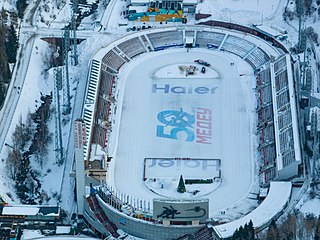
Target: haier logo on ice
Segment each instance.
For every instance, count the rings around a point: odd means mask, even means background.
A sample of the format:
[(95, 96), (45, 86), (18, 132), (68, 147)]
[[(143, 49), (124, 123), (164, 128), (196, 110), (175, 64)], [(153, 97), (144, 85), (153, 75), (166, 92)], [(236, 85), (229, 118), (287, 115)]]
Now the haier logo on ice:
[(161, 124), (157, 125), (156, 137), (159, 137), (173, 139), (181, 139), (185, 141), (192, 142), (194, 141), (198, 143), (205, 144), (211, 144), (212, 140), (212, 112), (210, 109), (197, 107), (193, 109), (193, 114), (188, 113), (183, 111), (183, 109), (177, 110), (166, 110), (158, 113), (157, 118)]
[(214, 94), (215, 92), (218, 87), (210, 87), (212, 88), (202, 86), (194, 87), (192, 85), (184, 86), (172, 86), (169, 84), (152, 84), (152, 93), (165, 93), (184, 94), (191, 94), (195, 93), (198, 94)]

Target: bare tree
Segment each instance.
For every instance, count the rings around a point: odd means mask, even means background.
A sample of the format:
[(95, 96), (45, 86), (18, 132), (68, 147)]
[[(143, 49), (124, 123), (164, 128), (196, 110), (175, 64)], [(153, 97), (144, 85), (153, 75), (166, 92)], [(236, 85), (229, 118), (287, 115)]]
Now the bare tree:
[(281, 237), (285, 239), (295, 239), (296, 235), (297, 221), (296, 215), (292, 214), (289, 214), (286, 220), (281, 224), (279, 230), (280, 228)]
[(9, 152), (6, 162), (6, 166), (8, 175), (12, 180), (16, 180), (16, 176), (20, 162), (21, 156), (22, 156), (21, 151), (17, 149), (13, 149), (13, 150)]
[(317, 218), (312, 214), (307, 214), (305, 218), (304, 217), (304, 222), (303, 226), (305, 230), (306, 234), (305, 238), (303, 239), (308, 239), (313, 240), (314, 238), (314, 234), (317, 223)]
[(49, 70), (50, 68), (54, 67), (54, 59), (55, 59), (54, 55), (56, 52), (56, 46), (52, 44), (49, 44), (47, 51), (46, 50), (43, 54), (42, 52), (42, 58), (44, 65), (45, 71)]
[(18, 124), (17, 124), (14, 132), (12, 136), (12, 140), (14, 147), (22, 151), (25, 147), (27, 142), (31, 140), (31, 136), (29, 126), (26, 126), (26, 124), (24, 124), (22, 120), (22, 116), (20, 115)]

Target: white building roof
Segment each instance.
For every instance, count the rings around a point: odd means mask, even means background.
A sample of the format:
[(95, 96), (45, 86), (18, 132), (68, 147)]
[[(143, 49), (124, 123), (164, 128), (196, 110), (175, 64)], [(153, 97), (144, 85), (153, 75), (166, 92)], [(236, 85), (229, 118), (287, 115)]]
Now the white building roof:
[(277, 170), (280, 171), (286, 166), (283, 161), (283, 158), (281, 150), (284, 147), (280, 146), (286, 144), (286, 142), (280, 140), (280, 136), (279, 123), (278, 118), (279, 120), (278, 98), (278, 94), (276, 91), (276, 85), (275, 74), (273, 66), (279, 61), (285, 58), (286, 66), (282, 68), (287, 70), (288, 85), (289, 91), (289, 102), (288, 102), (291, 112), (292, 123), (293, 141), (293, 149), (295, 152), (295, 162), (301, 162), (300, 142), (298, 133), (299, 133), (297, 114), (295, 96), (294, 85), (293, 74), (291, 64), (290, 55), (286, 54), (278, 60), (271, 64), (271, 82), (273, 90), (272, 91), (273, 104), (274, 120), (275, 140), (277, 156), (276, 158), (277, 164)]
[(17, 206), (18, 207), (11, 206), (7, 206), (9, 207), (4, 207), (2, 211), (2, 215), (21, 215), (19, 216), (28, 215), (37, 215), (39, 211), (39, 208), (37, 207), (33, 207)]
[(129, 9), (129, 12), (134, 10), (138, 13), (142, 12), (146, 12), (148, 9), (148, 7), (146, 6), (129, 6), (128, 11)]
[(56, 234), (66, 234), (70, 233), (71, 229), (71, 227), (69, 226), (56, 226)]
[(221, 239), (224, 239), (232, 236), (235, 231), (241, 226), (243, 226), (251, 220), (253, 223), (253, 227), (260, 227), (266, 224), (282, 210), (286, 205), (290, 198), (292, 185), (291, 186), (291, 182), (270, 182), (270, 189), (268, 194), (265, 200), (254, 210), (250, 213), (243, 217), (232, 222), (216, 226), (212, 226), (215, 232)]
[(149, 3), (151, 1), (147, 0), (131, 0), (130, 3), (134, 5), (144, 5)]
[(186, 44), (193, 44), (193, 37), (186, 37)]
[(198, 0), (183, 0), (183, 4), (191, 5), (194, 4), (194, 5), (198, 3)]
[(255, 27), (273, 36), (274, 37), (281, 35), (283, 34), (278, 31), (266, 25), (258, 25), (256, 26)]

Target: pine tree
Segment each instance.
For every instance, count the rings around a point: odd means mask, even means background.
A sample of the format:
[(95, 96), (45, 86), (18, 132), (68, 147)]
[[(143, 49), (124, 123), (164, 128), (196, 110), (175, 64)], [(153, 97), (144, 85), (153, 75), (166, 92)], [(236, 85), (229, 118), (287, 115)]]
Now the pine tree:
[(24, 15), (25, 10), (27, 6), (27, 4), (26, 0), (17, 0), (16, 5), (18, 12), (18, 17), (22, 19)]
[(182, 175), (180, 177), (179, 184), (177, 190), (177, 192), (182, 193), (186, 192), (186, 188), (185, 185)]
[(17, 52), (19, 46), (17, 34), (15, 29), (12, 23), (8, 30), (7, 35), (7, 39), (5, 43), (7, 58), (8, 56), (8, 62), (10, 63), (14, 63), (16, 62), (16, 58)]
[(232, 240), (241, 240), (245, 239), (246, 234), (244, 228), (245, 227), (240, 226), (239, 229), (237, 229), (234, 233), (232, 237)]
[[(4, 26), (0, 26), (0, 82), (5, 83), (9, 83), (10, 81), (11, 75), (8, 63), (8, 60), (7, 55), (5, 49), (5, 38), (7, 30), (8, 29)], [(1, 95), (0, 98), (2, 97)]]
[(1, 109), (5, 99), (6, 91), (6, 84), (8, 84), (10, 82), (11, 74), (8, 63), (8, 61), (5, 49), (5, 37), (7, 29), (5, 25), (0, 25), (0, 109)]
[(240, 226), (234, 233), (231, 239), (234, 240), (253, 240), (255, 239), (254, 234), (254, 229), (252, 221), (250, 219), (250, 221), (247, 225), (247, 222), (244, 226)]
[(316, 227), (314, 236), (314, 240), (320, 240), (320, 217), (319, 215)]
[(5, 99), (6, 89), (4, 84), (2, 84), (4, 83), (0, 81), (0, 109), (1, 109)]
[(247, 230), (246, 228), (248, 239), (250, 240), (254, 240), (254, 236), (255, 236), (253, 224), (252, 220), (250, 220), (248, 225), (247, 226)]
[(15, 188), (16, 188), (16, 192), (18, 197), (22, 203), (28, 203), (28, 194), (29, 190), (26, 183), (27, 183), (28, 173), (29, 175), (30, 169), (30, 162), (28, 154), (24, 153), (22, 157), (20, 163), (18, 171), (17, 169)]

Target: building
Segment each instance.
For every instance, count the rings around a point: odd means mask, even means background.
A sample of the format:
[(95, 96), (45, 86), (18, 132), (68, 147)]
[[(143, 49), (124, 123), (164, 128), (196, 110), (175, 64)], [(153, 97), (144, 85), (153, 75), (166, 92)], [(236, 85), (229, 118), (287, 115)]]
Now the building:
[[(279, 198), (279, 206), (262, 222), (253, 223), (256, 228), (263, 228), (271, 218), (275, 218), (285, 208), (291, 193), (291, 183), (272, 183), (276, 180), (290, 180), (300, 174), (299, 169), (301, 162), (301, 148), (298, 136), (296, 101), (294, 92), (293, 73), (290, 57), (280, 43), (270, 38), (275, 47), (265, 41), (269, 36), (260, 35), (253, 29), (229, 23), (213, 22), (219, 28), (203, 26), (173, 27), (136, 32), (114, 42), (105, 48), (96, 52), (91, 61), (91, 66), (89, 72), (88, 85), (82, 117), (85, 124), (86, 140), (83, 146), (86, 177), (90, 177), (90, 166), (96, 161), (100, 162), (99, 167), (106, 173), (95, 179), (100, 180), (96, 186), (91, 188), (90, 194), (86, 193), (84, 201), (83, 214), (85, 218), (95, 231), (102, 236), (112, 235), (116, 237), (119, 228), (137, 237), (159, 240), (182, 237), (184, 235), (199, 231), (214, 217), (211, 213), (212, 201), (208, 195), (185, 199), (178, 201), (171, 197), (160, 195), (164, 198), (159, 200), (156, 193), (152, 199), (146, 199), (143, 195), (133, 196), (122, 191), (117, 190), (110, 177), (114, 174), (114, 164), (117, 160), (116, 147), (119, 143), (111, 132), (119, 130), (119, 115), (115, 115), (121, 106), (121, 99), (118, 94), (119, 75), (123, 67), (139, 57), (165, 50), (179, 49), (187, 54), (186, 43), (196, 51), (222, 54), (226, 52), (251, 67), (255, 75), (257, 103), (256, 116), (258, 120), (255, 133), (258, 137), (259, 142), (258, 151), (258, 159), (254, 159), (259, 165), (260, 186), (270, 188), (264, 204), (268, 203), (268, 199), (276, 197), (273, 190), (277, 186), (283, 187), (286, 193), (285, 198)], [(153, 158), (145, 155), (139, 168), (143, 173), (137, 175), (137, 179), (143, 184), (146, 179), (152, 180), (152, 176), (145, 179), (146, 165), (156, 165), (162, 167), (180, 165), (196, 167), (201, 165), (212, 166), (219, 170), (220, 159), (208, 159), (181, 157)], [(190, 87), (187, 92), (186, 87), (167, 85), (153, 87), (154, 92), (160, 92), (164, 94), (175, 94), (208, 93), (210, 88), (194, 89)], [(174, 131), (164, 134), (163, 130), (170, 125), (167, 121), (162, 119), (166, 124), (157, 128), (157, 134), (174, 139), (178, 138)], [(223, 171), (210, 181), (197, 180), (202, 183), (212, 183), (219, 187), (219, 180), (225, 176)], [(218, 227), (213, 229), (219, 239), (226, 237), (218, 234), (222, 229)], [(191, 131), (184, 130), (187, 134), (187, 142), (193, 140)], [(232, 225), (231, 231), (245, 220), (242, 219)], [(153, 182), (161, 184), (158, 174)], [(254, 210), (256, 215), (262, 208), (263, 204)], [(164, 68), (167, 74), (172, 74), (171, 69)], [(236, 63), (230, 62), (227, 66), (232, 67)], [(179, 114), (185, 114), (184, 110), (180, 110)], [(213, 87), (209, 94), (214, 94)], [(153, 75), (153, 80), (158, 76)], [(237, 157), (241, 158), (239, 153)], [(175, 217), (180, 214), (179, 218)]]

